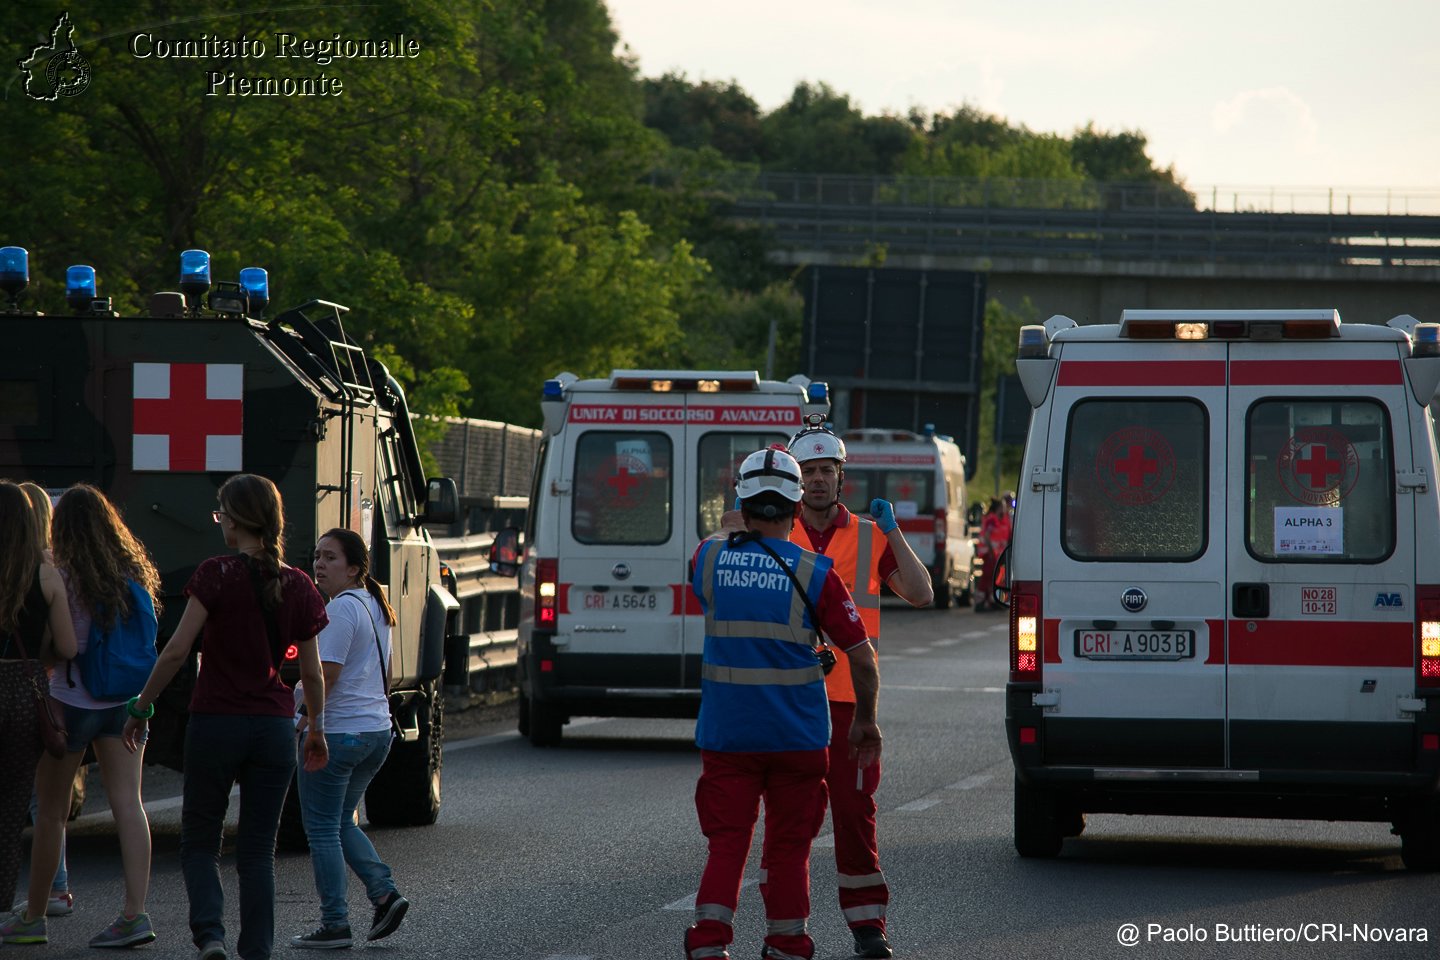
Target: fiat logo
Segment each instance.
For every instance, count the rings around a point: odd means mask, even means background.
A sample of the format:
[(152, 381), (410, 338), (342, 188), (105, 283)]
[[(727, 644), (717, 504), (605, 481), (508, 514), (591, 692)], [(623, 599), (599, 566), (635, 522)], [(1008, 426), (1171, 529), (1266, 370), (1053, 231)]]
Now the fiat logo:
[(628, 564), (622, 562), (616, 564), (612, 569), (612, 574), (615, 579), (620, 580), (627, 580), (631, 574), (631, 569)]
[(1148, 600), (1146, 593), (1140, 587), (1129, 587), (1123, 593), (1121, 599), (1122, 605), (1127, 612), (1138, 613), (1146, 607)]

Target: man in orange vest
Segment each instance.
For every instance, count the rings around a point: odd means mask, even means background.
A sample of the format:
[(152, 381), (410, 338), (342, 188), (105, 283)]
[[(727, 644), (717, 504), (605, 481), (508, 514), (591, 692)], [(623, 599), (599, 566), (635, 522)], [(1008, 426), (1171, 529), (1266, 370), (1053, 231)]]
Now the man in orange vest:
[[(804, 489), (799, 521), (791, 531), (792, 542), (829, 558), (851, 593), (872, 644), (879, 638), (881, 584), (917, 608), (929, 605), (934, 598), (930, 575), (899, 530), (891, 502), (877, 498), (869, 505), (873, 520), (853, 515), (839, 500), (844, 480), (845, 446), (841, 439), (821, 426), (798, 432), (788, 449), (800, 464)], [(885, 927), (889, 891), (879, 865), (874, 796), (882, 774), (879, 760), (860, 771), (850, 753), (846, 736), (855, 714), (856, 696), (846, 658), (837, 658), (836, 667), (825, 677), (833, 730), (827, 778), (831, 807), (841, 908), (855, 941), (855, 954), (868, 958), (888, 958), (893, 955)]]

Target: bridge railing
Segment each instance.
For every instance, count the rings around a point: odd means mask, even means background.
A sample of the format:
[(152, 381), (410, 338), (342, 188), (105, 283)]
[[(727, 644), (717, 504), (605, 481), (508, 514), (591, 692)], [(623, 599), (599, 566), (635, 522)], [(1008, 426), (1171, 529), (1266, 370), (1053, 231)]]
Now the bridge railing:
[(763, 174), (729, 184), (732, 216), (764, 227), (778, 246), (827, 251), (856, 256), (884, 253), (935, 255), (969, 258), (1042, 258), (1286, 265), (1440, 267), (1440, 202), (1434, 214), (1357, 212), (1352, 201), (1349, 212), (1281, 212), (1197, 208), (1189, 194), (1153, 184), (1102, 184), (1062, 181), (971, 181), (912, 178)]

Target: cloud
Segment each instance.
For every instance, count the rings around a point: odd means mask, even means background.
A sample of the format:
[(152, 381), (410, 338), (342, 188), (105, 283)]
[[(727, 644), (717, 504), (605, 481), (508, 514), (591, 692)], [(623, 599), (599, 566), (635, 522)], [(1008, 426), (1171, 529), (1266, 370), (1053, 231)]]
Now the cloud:
[(1216, 102), (1211, 115), (1211, 127), (1214, 132), (1231, 140), (1251, 140), (1258, 150), (1283, 146), (1303, 154), (1314, 154), (1318, 148), (1319, 128), (1312, 109), (1304, 99), (1287, 87), (1276, 86), (1240, 92), (1228, 100)]

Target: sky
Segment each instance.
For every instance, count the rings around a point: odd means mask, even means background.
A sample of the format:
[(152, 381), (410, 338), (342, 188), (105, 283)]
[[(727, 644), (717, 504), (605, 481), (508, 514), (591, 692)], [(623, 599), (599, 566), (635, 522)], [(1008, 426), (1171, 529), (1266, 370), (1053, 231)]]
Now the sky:
[(969, 0), (748, 0), (689, 4), (668, 0), (606, 0), (621, 43), (616, 50), (636, 57), (643, 76), (680, 72), (693, 81), (737, 82), (766, 112), (786, 102), (798, 81), (825, 82), (867, 113), (946, 112), (966, 103), (1037, 131), (1068, 135), (1088, 122), (1109, 131), (1138, 130), (1148, 137), (1150, 157), (1162, 168), (1170, 166), (1201, 197), (1233, 191), (1326, 195), (1331, 188), (1360, 204), (1408, 203), (1433, 213), (1440, 205), (1440, 3), (1435, 0), (1311, 0), (1307, 2), (1212, 0), (1205, 4), (1084, 0), (975, 3)]

